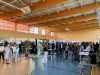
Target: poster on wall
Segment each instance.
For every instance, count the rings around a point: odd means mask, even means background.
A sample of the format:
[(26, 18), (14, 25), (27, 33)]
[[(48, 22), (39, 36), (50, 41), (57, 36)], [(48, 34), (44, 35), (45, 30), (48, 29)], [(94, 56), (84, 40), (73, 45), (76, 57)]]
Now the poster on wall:
[(56, 39), (56, 42), (60, 42), (60, 39)]

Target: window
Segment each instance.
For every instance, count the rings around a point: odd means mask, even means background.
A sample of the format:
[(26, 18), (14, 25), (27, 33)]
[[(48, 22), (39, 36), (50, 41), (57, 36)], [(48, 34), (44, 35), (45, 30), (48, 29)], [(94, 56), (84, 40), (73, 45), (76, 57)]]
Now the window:
[(26, 25), (21, 24), (17, 24), (17, 31), (24, 32), (28, 32), (28, 28), (30, 28)]
[(23, 32), (23, 24), (17, 24), (17, 31)]
[(8, 21), (7, 24), (7, 30), (10, 30), (15, 31), (15, 23), (13, 22)]
[(51, 32), (51, 36), (55, 36), (55, 32)]
[(50, 35), (50, 31), (48, 29), (47, 31), (46, 29), (45, 34), (49, 36)]
[(45, 35), (45, 31), (46, 30), (42, 29), (42, 35)]
[(38, 28), (37, 27), (34, 27), (30, 28), (30, 33), (38, 34)]
[(0, 29), (8, 30), (7, 29), (7, 21), (4, 20), (0, 20)]
[(23, 32), (28, 32), (29, 27), (26, 25), (24, 25), (23, 28)]

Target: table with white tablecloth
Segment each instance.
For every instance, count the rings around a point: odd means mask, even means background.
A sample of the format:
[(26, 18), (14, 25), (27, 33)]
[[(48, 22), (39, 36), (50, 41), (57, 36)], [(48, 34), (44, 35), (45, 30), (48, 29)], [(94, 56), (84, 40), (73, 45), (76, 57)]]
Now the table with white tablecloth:
[(89, 56), (89, 52), (81, 52), (79, 53), (80, 57), (80, 65), (82, 61), (81, 58), (82, 60), (82, 56), (88, 57)]

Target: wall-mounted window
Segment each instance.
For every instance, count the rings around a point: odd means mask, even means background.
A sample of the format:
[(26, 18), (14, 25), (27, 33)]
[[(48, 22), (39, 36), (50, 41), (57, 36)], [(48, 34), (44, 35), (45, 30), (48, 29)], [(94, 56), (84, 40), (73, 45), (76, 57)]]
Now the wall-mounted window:
[(23, 25), (23, 32), (28, 32), (29, 28), (27, 25)]
[(21, 24), (17, 24), (17, 31), (24, 32), (28, 32), (28, 28), (30, 28), (26, 25)]
[(7, 24), (7, 30), (15, 31), (15, 23), (13, 22), (8, 21)]
[(51, 36), (55, 36), (55, 32), (51, 32), (51, 34), (50, 32)]
[(5, 20), (0, 20), (0, 29), (7, 30), (7, 21)]
[(50, 36), (50, 32), (51, 31), (47, 30), (45, 31), (45, 35)]
[(38, 28), (37, 27), (34, 27), (30, 28), (30, 33), (38, 34)]
[(17, 31), (23, 32), (23, 24), (17, 24)]
[(46, 30), (42, 29), (42, 35), (45, 35), (45, 31)]

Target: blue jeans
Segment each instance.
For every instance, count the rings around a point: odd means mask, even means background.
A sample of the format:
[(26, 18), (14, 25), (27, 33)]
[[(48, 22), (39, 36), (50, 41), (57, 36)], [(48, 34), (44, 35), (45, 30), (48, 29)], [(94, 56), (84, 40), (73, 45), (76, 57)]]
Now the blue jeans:
[(52, 48), (52, 55), (54, 55), (54, 48)]
[(73, 55), (72, 57), (73, 53), (74, 52), (68, 51), (68, 59), (71, 61), (73, 59)]

